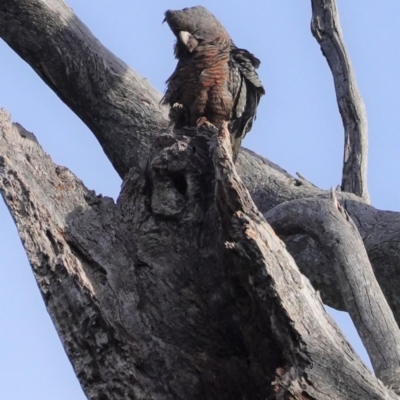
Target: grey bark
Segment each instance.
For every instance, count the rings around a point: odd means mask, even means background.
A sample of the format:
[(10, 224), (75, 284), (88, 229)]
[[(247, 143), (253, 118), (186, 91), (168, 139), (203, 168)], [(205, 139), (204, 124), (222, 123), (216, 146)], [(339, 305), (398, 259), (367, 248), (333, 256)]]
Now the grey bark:
[[(122, 177), (134, 163), (145, 166), (151, 141), (159, 124), (163, 125), (163, 111), (157, 102), (160, 97), (146, 80), (142, 79), (102, 46), (64, 3), (59, 0), (48, 2), (41, 0), (3, 0), (0, 5), (0, 36), (23, 58), (28, 62), (42, 78), (82, 119), (93, 131), (113, 165)], [(357, 225), (379, 282), (399, 323), (400, 319), (400, 297), (397, 289), (400, 285), (400, 275), (397, 270), (400, 263), (400, 213), (376, 210), (353, 196), (345, 194), (338, 197)], [(303, 179), (293, 177), (269, 161), (249, 151), (242, 150), (238, 163), (238, 171), (259, 209), (264, 213), (284, 201), (300, 198), (324, 195), (323, 191)], [(334, 283), (336, 279), (330, 268), (330, 262), (313, 241), (303, 237), (287, 238), (289, 248), (301, 269), (320, 292), (325, 303), (337, 308), (345, 309), (340, 292)], [(38, 66), (46, 62), (47, 70), (51, 71), (51, 82)], [(59, 56), (59, 51), (67, 56)]]
[[(220, 144), (213, 150), (214, 162), (208, 157), (207, 132), (195, 136), (191, 130), (173, 135), (165, 131), (164, 111), (158, 105), (159, 96), (150, 86), (100, 45), (87, 29), (60, 0), (4, 0), (0, 5), (0, 35), (82, 119), (93, 131), (115, 168), (125, 180), (118, 203), (90, 192), (65, 168), (54, 165), (42, 151), (33, 136), (1, 114), (0, 161), (1, 191), (17, 225), (47, 307), (85, 391), (90, 398), (209, 398), (232, 399), (239, 395), (257, 398), (395, 398), (365, 368), (325, 313), (318, 298), (256, 209)], [(400, 317), (396, 272), (399, 264), (399, 214), (375, 210), (354, 195), (344, 193), (338, 197), (356, 223), (380, 283), (398, 322)], [(237, 169), (255, 204), (262, 214), (284, 201), (327, 194), (302, 178), (295, 179), (279, 167), (245, 149), (239, 156)], [(341, 294), (331, 270), (332, 261), (312, 239), (297, 235), (289, 247), (302, 269), (317, 287), (330, 289), (320, 292), (328, 304), (343, 305)], [(328, 370), (340, 371), (334, 377)]]
[(400, 332), (391, 310), (377, 282), (367, 255), (363, 242), (355, 225), (347, 213), (339, 204), (333, 191), (330, 199), (305, 199), (286, 202), (274, 208), (266, 214), (266, 218), (278, 235), (291, 235), (295, 233), (306, 233), (319, 243), (323, 249), (333, 261), (332, 266), (335, 272), (345, 305), (354, 323), (368, 353), (373, 367), (377, 377), (398, 393), (400, 388)]
[(161, 95), (144, 79), (102, 45), (64, 2), (60, 0), (47, 1), (43, 0), (2, 0), (0, 4), (0, 36), (20, 57), (26, 61), (43, 80), (60, 98), (93, 132), (118, 174), (123, 177), (132, 165), (139, 163), (144, 167), (149, 149), (151, 136), (158, 132), (161, 126), (167, 126), (167, 110), (159, 104)]
[[(146, 171), (133, 168), (126, 177), (117, 203), (88, 191), (71, 172), (52, 163), (31, 134), (18, 125), (11, 123), (8, 115), (2, 111), (0, 121), (1, 158), (0, 179), (1, 192), (15, 220), (48, 310), (87, 396), (93, 399), (264, 399), (268, 398), (287, 399), (396, 399), (395, 395), (371, 375), (326, 313), (319, 298), (256, 207), (236, 172), (228, 152), (229, 142), (219, 138), (216, 145), (215, 132), (162, 133), (154, 142)], [(210, 136), (215, 137), (210, 157), (208, 147)]]
[(337, 101), (345, 132), (344, 156), (342, 178), (342, 190), (359, 196), (369, 203), (369, 197), (367, 183), (367, 165), (368, 135), (367, 118), (364, 103), (356, 83), (355, 74), (345, 47), (335, 0), (312, 0), (312, 14), (311, 29), (314, 36), (320, 45), (322, 52), (326, 58), (333, 75)]
[[(377, 279), (393, 312), (397, 322), (400, 323), (400, 295), (398, 289), (400, 282), (400, 213), (389, 211), (378, 210), (362, 201), (358, 196), (343, 192), (337, 194), (338, 199), (354, 221), (362, 238)], [(321, 190), (302, 178), (296, 178), (264, 158), (247, 150), (243, 150), (239, 157), (238, 168), (239, 173), (259, 209), (264, 214), (276, 206), (287, 201), (318, 196), (324, 198), (329, 197), (329, 192)], [(311, 281), (314, 287), (320, 291), (324, 303), (340, 310), (346, 310), (332, 265), (333, 260), (321, 247), (316, 241), (305, 235), (294, 234), (285, 238), (288, 249), (295, 259), (300, 269)]]

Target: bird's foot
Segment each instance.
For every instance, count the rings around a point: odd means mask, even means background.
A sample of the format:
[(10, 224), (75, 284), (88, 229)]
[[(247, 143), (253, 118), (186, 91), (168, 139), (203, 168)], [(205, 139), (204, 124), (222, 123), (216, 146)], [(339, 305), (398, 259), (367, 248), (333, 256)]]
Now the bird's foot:
[(228, 127), (228, 123), (227, 121), (223, 121), (221, 126), (218, 132), (219, 137), (226, 139), (230, 137), (230, 133)]
[(207, 118), (203, 116), (197, 119), (196, 124), (197, 128), (199, 128), (203, 126), (204, 125), (209, 128), (213, 128), (216, 129), (215, 125), (212, 124)]
[(169, 118), (171, 122), (171, 124), (182, 126), (187, 126), (189, 123), (189, 115), (188, 110), (183, 104), (176, 102), (175, 102), (170, 109), (169, 114)]

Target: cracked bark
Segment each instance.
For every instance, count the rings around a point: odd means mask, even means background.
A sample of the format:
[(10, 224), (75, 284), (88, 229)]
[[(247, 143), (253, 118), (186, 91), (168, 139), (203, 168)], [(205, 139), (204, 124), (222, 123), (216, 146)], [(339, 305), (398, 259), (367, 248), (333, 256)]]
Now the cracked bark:
[[(14, 218), (47, 307), (88, 398), (235, 398), (245, 394), (250, 398), (397, 398), (368, 372), (324, 311), (319, 299), (255, 207), (263, 214), (285, 201), (313, 197), (330, 196), (301, 177), (294, 178), (269, 161), (247, 150), (242, 150), (236, 167), (232, 166), (222, 143), (212, 149), (213, 159), (208, 154), (209, 131), (194, 135), (190, 130), (171, 134), (166, 131), (165, 111), (158, 104), (159, 95), (152, 87), (102, 46), (61, 0), (3, 0), (0, 6), (0, 35), (92, 130), (124, 182), (117, 204), (91, 192), (67, 169), (53, 164), (40, 148), (34, 136), (10, 120), (4, 111), (0, 113), (0, 183), (2, 195)], [(400, 319), (398, 280), (400, 219), (398, 213), (376, 210), (354, 194), (342, 193), (337, 196), (356, 224), (379, 282), (396, 319)], [(304, 235), (292, 235), (285, 241), (302, 272), (308, 276), (327, 304), (345, 308), (332, 266), (334, 260), (316, 242)]]
[(345, 305), (369, 354), (376, 376), (398, 393), (400, 392), (399, 372), (400, 358), (400, 331), (389, 306), (375, 277), (362, 240), (356, 227), (348, 214), (339, 204), (333, 191), (330, 199), (305, 199), (286, 202), (269, 211), (266, 215), (268, 221), (276, 232), (281, 236), (290, 235), (294, 233), (306, 233), (319, 243), (325, 253), (333, 260), (333, 266)]
[[(39, 0), (3, 0), (0, 6), (0, 35), (42, 78), (93, 131), (116, 170), (123, 177), (133, 163), (138, 163), (144, 168), (152, 138), (160, 125), (164, 124), (164, 110), (160, 109), (158, 101), (161, 96), (148, 83), (102, 46), (64, 3), (59, 0), (49, 3)], [(369, 237), (365, 243), (367, 251), (379, 282), (398, 321), (400, 321), (400, 296), (396, 293), (400, 283), (400, 275), (396, 272), (400, 263), (400, 213), (378, 210), (367, 206), (355, 196), (341, 194), (340, 199), (357, 225), (363, 238)], [(253, 152), (242, 150), (238, 163), (238, 170), (260, 211), (264, 213), (284, 201), (300, 198), (324, 195), (323, 191), (302, 179), (292, 177), (281, 168)], [(324, 302), (336, 308), (345, 309), (340, 293), (334, 285), (335, 279), (328, 262), (316, 244), (305, 238), (288, 238), (288, 245), (301, 269), (321, 292)], [(38, 66), (44, 61), (52, 78), (51, 82)], [(67, 56), (58, 54), (65, 48)], [(82, 74), (81, 65), (86, 67)]]
[[(11, 124), (9, 116), (3, 111), (0, 115), (1, 155), (0, 182), (1, 192), (15, 220), (44, 300), (77, 375), (89, 399), (165, 399), (302, 398), (326, 399), (337, 398), (396, 399), (395, 395), (372, 376), (359, 359), (325, 311), (319, 298), (258, 210), (236, 172), (228, 152), (229, 143), (219, 139), (209, 154), (209, 141), (215, 140), (215, 132), (190, 130), (159, 135), (152, 146), (146, 171), (134, 168), (126, 175), (118, 202), (93, 194), (69, 171), (52, 163), (32, 135), (17, 124)], [(338, 371), (333, 376), (328, 370)]]

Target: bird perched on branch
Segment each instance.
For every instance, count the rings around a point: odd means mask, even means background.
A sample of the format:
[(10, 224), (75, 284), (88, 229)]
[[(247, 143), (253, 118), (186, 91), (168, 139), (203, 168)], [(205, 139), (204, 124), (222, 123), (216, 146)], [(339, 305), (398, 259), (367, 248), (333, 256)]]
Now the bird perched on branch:
[(256, 111), (260, 98), (265, 92), (256, 70), (260, 64), (260, 60), (246, 50), (236, 47), (226, 30), (218, 20), (208, 10), (201, 6), (178, 10), (168, 10), (165, 14), (165, 20), (176, 37), (174, 50), (178, 63), (174, 72), (167, 81), (167, 90), (161, 102), (170, 106), (170, 118), (177, 129), (186, 126), (200, 126), (204, 124), (212, 124), (224, 135), (227, 129), (231, 138), (233, 157), (234, 161), (239, 153), (241, 141), (251, 128), (256, 115)]

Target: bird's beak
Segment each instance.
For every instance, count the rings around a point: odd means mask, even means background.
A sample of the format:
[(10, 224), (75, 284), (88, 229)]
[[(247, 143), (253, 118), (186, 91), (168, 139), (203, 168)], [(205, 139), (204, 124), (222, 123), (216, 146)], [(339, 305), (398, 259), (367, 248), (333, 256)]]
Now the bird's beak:
[(179, 31), (179, 35), (178, 33), (179, 38), (184, 45), (187, 46), (189, 42), (189, 40), (191, 36), (189, 32), (185, 31)]
[(189, 52), (193, 52), (193, 50), (197, 47), (199, 43), (198, 42), (193, 36), (193, 35), (186, 31), (179, 31), (178, 36), (179, 39)]
[(167, 22), (167, 19), (168, 15), (171, 15), (171, 10), (166, 10), (168, 11), (165, 11), (164, 15), (165, 17), (162, 22), (162, 23)]

